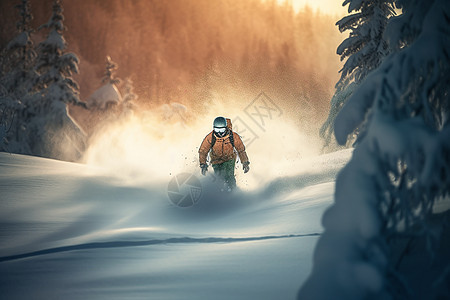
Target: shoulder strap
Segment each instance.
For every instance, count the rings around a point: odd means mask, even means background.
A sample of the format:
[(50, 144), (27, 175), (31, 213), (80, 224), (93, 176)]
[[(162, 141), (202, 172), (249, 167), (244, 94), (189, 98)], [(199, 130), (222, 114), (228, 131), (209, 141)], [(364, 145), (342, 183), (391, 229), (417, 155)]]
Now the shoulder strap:
[(230, 128), (230, 133), (229, 137), (231, 145), (233, 146), (233, 149), (235, 147), (234, 142), (234, 134), (232, 130)]
[(215, 145), (216, 139), (216, 137), (213, 130), (212, 134), (211, 143), (211, 148)]

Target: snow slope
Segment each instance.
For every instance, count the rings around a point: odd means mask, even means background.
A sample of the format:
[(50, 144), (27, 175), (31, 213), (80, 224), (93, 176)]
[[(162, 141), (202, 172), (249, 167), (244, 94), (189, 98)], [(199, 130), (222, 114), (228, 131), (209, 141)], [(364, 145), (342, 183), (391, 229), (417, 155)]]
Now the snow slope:
[(201, 180), (203, 190), (199, 203), (194, 207), (182, 209), (170, 203), (167, 192), (167, 183), (157, 179), (133, 184), (107, 174), (103, 170), (83, 165), (25, 156), (0, 153), (0, 298), (9, 299), (294, 299), (301, 285), (311, 270), (313, 249), (322, 230), (321, 215), (332, 202), (336, 172), (349, 160), (351, 152), (346, 150), (310, 159), (305, 165), (305, 171), (294, 176), (272, 179), (267, 185), (251, 190), (238, 190), (231, 194), (219, 193), (209, 177), (196, 176)]

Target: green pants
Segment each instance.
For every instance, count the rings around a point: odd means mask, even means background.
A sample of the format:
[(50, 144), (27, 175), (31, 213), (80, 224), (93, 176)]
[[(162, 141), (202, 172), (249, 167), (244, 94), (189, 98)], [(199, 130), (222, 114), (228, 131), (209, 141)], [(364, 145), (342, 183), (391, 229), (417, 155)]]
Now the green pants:
[(215, 175), (219, 177), (232, 189), (236, 187), (236, 182), (234, 173), (235, 163), (235, 159), (232, 159), (225, 162), (218, 164), (213, 164), (212, 166), (214, 170)]

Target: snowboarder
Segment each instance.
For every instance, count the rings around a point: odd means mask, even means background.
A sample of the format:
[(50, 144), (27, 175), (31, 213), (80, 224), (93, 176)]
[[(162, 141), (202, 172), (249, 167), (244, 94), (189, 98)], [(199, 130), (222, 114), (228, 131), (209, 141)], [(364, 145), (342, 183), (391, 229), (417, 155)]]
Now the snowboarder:
[(208, 134), (204, 139), (199, 149), (199, 158), (202, 175), (206, 176), (207, 168), (208, 170), (207, 159), (208, 152), (210, 154), (211, 164), (214, 170), (214, 173), (224, 181), (224, 185), (229, 192), (236, 187), (236, 182), (234, 172), (235, 165), (237, 154), (243, 166), (244, 173), (248, 172), (250, 163), (240, 136), (232, 130), (231, 120), (223, 117), (216, 117), (213, 123), (213, 131)]

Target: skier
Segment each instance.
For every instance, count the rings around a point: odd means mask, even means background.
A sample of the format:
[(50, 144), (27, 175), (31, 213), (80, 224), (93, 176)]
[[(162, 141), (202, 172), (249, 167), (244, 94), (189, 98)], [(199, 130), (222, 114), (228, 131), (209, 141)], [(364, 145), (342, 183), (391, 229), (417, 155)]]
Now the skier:
[(236, 182), (234, 172), (236, 158), (238, 154), (243, 167), (244, 173), (248, 173), (250, 163), (240, 136), (232, 130), (231, 120), (223, 117), (216, 117), (213, 123), (213, 131), (208, 134), (204, 139), (199, 149), (199, 158), (202, 175), (206, 176), (208, 166), (206, 161), (208, 153), (210, 153), (211, 164), (214, 170), (214, 173), (220, 177), (224, 181), (224, 185), (227, 191), (230, 191), (236, 187)]

